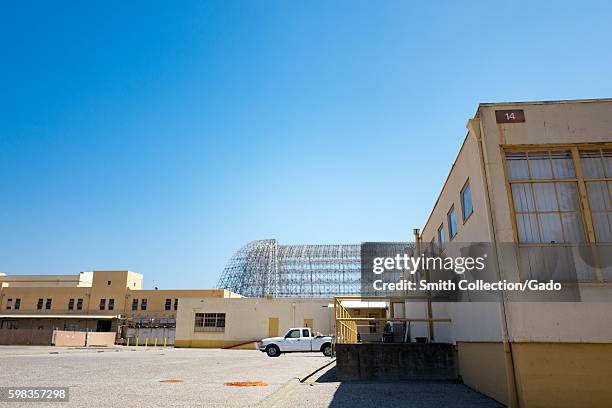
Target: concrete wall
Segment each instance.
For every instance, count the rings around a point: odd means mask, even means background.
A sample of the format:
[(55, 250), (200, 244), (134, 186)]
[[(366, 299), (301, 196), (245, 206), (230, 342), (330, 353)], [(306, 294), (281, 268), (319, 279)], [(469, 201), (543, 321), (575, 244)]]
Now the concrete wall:
[(504, 345), (500, 342), (457, 342), (458, 366), (459, 373), (464, 383), (486, 395), (490, 396), (503, 404), (509, 404), (508, 396)]
[(340, 381), (363, 380), (453, 380), (457, 378), (454, 347), (450, 344), (432, 343), (428, 344), (410, 343), (364, 343), (360, 344), (336, 344), (337, 362), (337, 376)]
[(607, 407), (612, 406), (612, 344), (568, 343), (535, 343), (512, 343), (519, 398), (522, 407)]
[(52, 337), (52, 344), (56, 346), (65, 347), (81, 347), (85, 346), (86, 342), (87, 332), (72, 331), (68, 331), (54, 330)]
[(52, 344), (56, 346), (67, 347), (82, 347), (89, 346), (87, 347), (102, 346), (110, 346), (115, 345), (116, 333), (112, 332), (94, 332), (72, 331), (66, 331), (54, 330), (52, 337)]
[[(331, 303), (331, 299), (283, 299), (241, 298), (217, 299), (209, 298), (207, 299), (180, 299), (177, 320), (175, 347), (226, 347), (243, 343), (256, 341), (269, 336), (269, 330), (270, 318), (278, 318), (278, 332), (280, 336), (291, 327), (303, 327), (306, 320), (313, 320), (313, 330), (328, 334), (333, 333), (333, 308), (326, 307)], [(226, 326), (224, 332), (195, 332), (194, 327), (195, 313), (226, 313)], [(253, 349), (254, 343), (247, 346)]]
[(48, 330), (15, 329), (10, 330), (0, 329), (0, 345), (51, 345), (52, 331)]

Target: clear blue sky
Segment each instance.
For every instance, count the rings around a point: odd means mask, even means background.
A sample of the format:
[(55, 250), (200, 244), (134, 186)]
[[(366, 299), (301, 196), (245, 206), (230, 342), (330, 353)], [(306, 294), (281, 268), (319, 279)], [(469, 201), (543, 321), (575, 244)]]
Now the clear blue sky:
[(145, 274), (145, 287), (184, 288), (214, 286), (227, 259), (242, 245), (253, 239), (276, 238), (283, 244), (410, 240), (412, 227), (422, 227), (466, 133), (465, 124), (480, 102), (612, 97), (612, 12), (606, 2), (506, 3), (453, 3), (419, 6), (417, 2), (289, 1), (97, 2), (16, 2), (2, 2), (0, 21), (0, 271), (10, 274), (74, 273), (95, 269), (125, 268)]

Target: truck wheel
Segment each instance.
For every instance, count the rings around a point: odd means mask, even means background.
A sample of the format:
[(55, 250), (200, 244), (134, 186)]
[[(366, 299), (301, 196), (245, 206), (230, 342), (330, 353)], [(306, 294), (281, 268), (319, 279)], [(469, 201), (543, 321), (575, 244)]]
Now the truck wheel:
[(331, 357), (332, 355), (332, 348), (331, 344), (324, 344), (321, 349), (321, 350), (326, 357)]
[(278, 347), (274, 345), (270, 346), (266, 349), (266, 351), (267, 355), (270, 357), (279, 357), (280, 355), (280, 351)]

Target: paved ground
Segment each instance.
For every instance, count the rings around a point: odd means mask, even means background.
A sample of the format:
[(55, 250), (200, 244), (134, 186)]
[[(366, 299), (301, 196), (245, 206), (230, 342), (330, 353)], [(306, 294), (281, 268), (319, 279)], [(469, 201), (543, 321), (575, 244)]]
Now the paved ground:
[[(460, 384), (417, 382), (337, 382), (335, 375), (335, 363), (328, 366), (301, 384), (297, 379), (334, 360), (313, 353), (291, 354), (272, 359), (254, 350), (120, 348), (101, 349), (77, 349), (50, 347), (0, 346), (0, 386), (70, 386), (70, 403), (36, 403), (35, 407), (149, 407), (162, 406), (244, 407), (259, 404), (265, 407), (334, 407), (382, 408), (387, 407), (501, 407), (496, 402)], [(269, 385), (261, 387), (230, 387), (223, 384), (232, 381), (263, 381)], [(0, 402), (0, 406), (30, 406), (31, 404)], [(177, 379), (183, 382), (161, 383), (161, 379)]]
[[(330, 360), (317, 353), (305, 353), (284, 355), (278, 358), (270, 358), (257, 350), (181, 349), (139, 349), (135, 351), (126, 348), (106, 349), (73, 349), (52, 347), (0, 346), (0, 386), (70, 386), (70, 403), (36, 403), (36, 407), (84, 406), (91, 407), (135, 407), (208, 406), (238, 407), (251, 406), (260, 401), (294, 378), (314, 370)], [(262, 381), (270, 385), (262, 387), (226, 387), (223, 383), (233, 381)], [(160, 379), (179, 379), (183, 382), (161, 384)], [(0, 406), (25, 406), (30, 404), (16, 403), (0, 403)]]
[(499, 408), (504, 407), (495, 401), (461, 384), (442, 382), (337, 382), (335, 374), (335, 365), (322, 371), (317, 375), (310, 378), (304, 383), (297, 384), (286, 392), (286, 397), (281, 400), (277, 400), (272, 406), (297, 408), (302, 407), (328, 407), (333, 408), (348, 407), (371, 408), (396, 407), (415, 408), (445, 407), (462, 408)]

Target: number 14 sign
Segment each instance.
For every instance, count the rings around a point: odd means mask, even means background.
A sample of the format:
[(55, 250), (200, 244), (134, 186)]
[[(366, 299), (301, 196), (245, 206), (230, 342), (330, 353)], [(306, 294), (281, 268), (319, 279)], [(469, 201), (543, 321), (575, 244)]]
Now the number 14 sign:
[(523, 110), (495, 110), (496, 120), (497, 123), (518, 123), (525, 122), (525, 116)]

